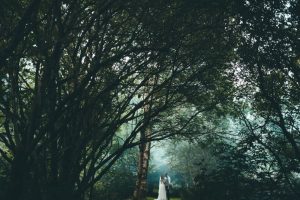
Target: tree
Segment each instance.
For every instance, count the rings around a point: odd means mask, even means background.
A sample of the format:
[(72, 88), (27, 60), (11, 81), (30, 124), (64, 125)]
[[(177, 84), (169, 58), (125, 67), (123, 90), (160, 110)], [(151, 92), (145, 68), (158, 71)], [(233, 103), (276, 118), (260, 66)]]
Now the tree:
[(94, 186), (90, 191), (88, 195), (88, 199), (93, 200), (98, 200), (105, 199), (109, 200), (118, 199), (127, 199), (131, 197), (135, 186), (136, 176), (137, 164), (136, 160), (137, 148), (132, 148), (124, 153), (120, 159), (116, 162), (105, 176), (98, 182)]
[[(286, 199), (298, 198), (295, 190), (297, 186), (295, 178), (290, 174), (286, 175), (286, 163), (281, 160), (283, 156), (274, 151), (275, 146), (269, 148), (270, 143), (266, 143), (258, 134), (260, 130), (254, 130), (253, 134), (261, 139), (249, 137), (249, 120), (243, 124), (236, 118), (226, 115), (221, 118), (210, 113), (203, 113), (193, 120), (186, 132), (185, 137), (175, 138), (171, 143), (168, 154), (171, 158), (169, 165), (171, 166), (174, 171), (181, 174), (185, 182), (185, 187), (181, 190), (182, 198), (187, 199), (193, 199), (201, 197), (201, 199)], [(259, 119), (255, 120), (251, 118), (251, 128), (258, 127), (255, 123), (259, 123)], [(283, 172), (281, 164), (285, 167)]]
[(237, 48), (237, 52), (240, 58), (238, 63), (239, 71), (238, 76), (241, 81), (239, 81), (239, 87), (243, 88), (239, 93), (239, 112), (240, 118), (246, 127), (246, 137), (249, 145), (254, 149), (259, 146), (268, 152), (273, 161), (265, 161), (269, 163), (275, 162), (273, 170), (278, 172), (279, 176), (283, 176), (285, 184), (289, 185), (290, 189), (295, 195), (299, 196), (296, 189), (297, 185), (295, 173), (299, 173), (298, 164), (299, 166), (299, 125), (297, 122), (299, 117), (298, 113), (299, 107), (299, 63), (297, 34), (299, 33), (299, 1), (245, 1), (240, 3), (238, 19), (240, 25), (237, 28), (240, 34), (240, 41)]
[[(8, 6), (3, 10), (13, 18), (5, 17), (1, 27), (5, 27), (1, 35), (0, 63), (1, 71), (0, 103), (1, 115), (1, 145), (1, 154), (10, 167), (9, 182), (6, 199), (83, 199), (85, 192), (104, 176), (125, 150), (150, 141), (163, 139), (175, 133), (158, 130), (147, 139), (141, 142), (137, 135), (160, 117), (163, 112), (171, 109), (180, 104), (188, 95), (184, 93), (187, 88), (209, 88), (217, 79), (212, 80), (208, 86), (204, 80), (210, 79), (205, 75), (214, 76), (213, 68), (219, 74), (227, 69), (228, 65), (221, 63), (222, 59), (231, 53), (231, 46), (225, 30), (227, 18), (216, 13), (217, 28), (212, 28), (206, 19), (198, 18), (201, 13), (199, 9), (200, 3), (179, 1), (172, 3), (161, 1), (102, 1), (84, 0), (79, 2), (62, 0), (48, 1), (33, 0), (29, 1), (15, 2), (15, 6)], [(134, 123), (134, 127), (121, 141), (117, 133), (119, 128), (125, 124)], [(159, 74), (159, 80), (144, 93), (150, 80)], [(143, 109), (151, 103), (151, 107), (145, 119)], [(8, 18), (13, 22), (8, 26)], [(204, 37), (210, 34), (212, 39)], [(202, 38), (197, 34), (203, 32)], [(220, 3), (217, 10), (222, 8)], [(216, 51), (221, 46), (222, 50)]]
[(295, 152), (295, 155), (299, 161), (298, 155), (299, 149), (295, 136), (299, 135), (297, 129), (297, 125), (293, 123), (297, 117), (292, 114), (296, 110), (299, 103), (295, 98), (298, 94), (298, 87), (299, 65), (296, 45), (297, 41), (296, 36), (298, 31), (299, 21), (295, 10), (299, 9), (299, 4), (295, 1), (285, 1), (281, 2), (273, 1), (270, 2), (266, 1), (255, 2), (241, 4), (241, 33), (243, 36), (239, 48), (239, 53), (241, 60), (241, 66), (247, 74), (247, 78), (244, 80), (254, 83), (254, 88), (258, 88), (253, 97), (255, 98), (254, 105), (262, 117), (266, 118), (270, 117), (276, 127), (278, 126)]
[[(139, 153), (138, 166), (137, 177), (136, 186), (135, 190), (133, 194), (133, 198), (137, 200), (142, 199), (146, 199), (147, 189), (147, 177), (149, 164), (150, 160), (150, 156), (151, 140), (149, 140), (151, 137), (152, 129), (151, 131), (151, 126), (152, 125), (148, 124), (141, 130), (140, 135), (140, 140), (141, 144), (139, 146)], [(152, 99), (149, 99), (149, 103), (144, 107), (144, 121), (147, 121), (149, 117), (150, 109), (152, 109)], [(155, 85), (153, 80), (149, 80), (148, 85)], [(148, 91), (145, 91), (146, 96), (148, 93)]]
[[(175, 1), (170, 7), (170, 11), (165, 15), (161, 16), (165, 19), (174, 19), (169, 17), (171, 16), (180, 19), (183, 24), (193, 28), (187, 30), (186, 35), (183, 39), (185, 42), (183, 47), (183, 51), (176, 55), (180, 57), (184, 56), (189, 61), (196, 62), (195, 66), (190, 68), (190, 71), (182, 73), (168, 86), (172, 91), (175, 87), (181, 100), (174, 102), (181, 107), (183, 102), (197, 101), (199, 107), (209, 107), (207, 109), (211, 109), (217, 105), (221, 100), (221, 95), (223, 102), (229, 94), (225, 94), (230, 90), (231, 77), (224, 72), (229, 69), (227, 62), (232, 57), (232, 44), (230, 44), (228, 25), (229, 18), (231, 15), (232, 2), (210, 2), (204, 1), (197, 2), (189, 1), (185, 2), (179, 1)], [(138, 178), (134, 195), (134, 199), (146, 199), (146, 191), (147, 175), (150, 156), (150, 142), (142, 144), (140, 147)], [(149, 124), (141, 134), (142, 141), (161, 131), (153, 130), (153, 124)], [(181, 130), (173, 130), (177, 124), (172, 127), (163, 126), (162, 131), (168, 136), (177, 133), (181, 133)], [(147, 118), (148, 112), (156, 102), (151, 101), (150, 106), (145, 108), (145, 118)], [(173, 24), (176, 32), (181, 32), (182, 28), (182, 24), (177, 25)], [(159, 76), (153, 78), (152, 82), (159, 82), (161, 76), (165, 76), (160, 74)], [(165, 123), (162, 119), (166, 116), (161, 116), (159, 120), (158, 126)], [(200, 56), (193, 53), (194, 50), (202, 52)], [(225, 49), (219, 50), (215, 50), (221, 46)], [(196, 32), (196, 34), (190, 34), (189, 31)], [(179, 109), (175, 104), (175, 112)], [(162, 94), (169, 95), (168, 91)], [(188, 13), (186, 16), (181, 13)], [(197, 99), (191, 99), (197, 96)], [(168, 111), (169, 114), (174, 111)], [(173, 22), (166, 22), (171, 24)], [(196, 92), (200, 94), (195, 95)]]

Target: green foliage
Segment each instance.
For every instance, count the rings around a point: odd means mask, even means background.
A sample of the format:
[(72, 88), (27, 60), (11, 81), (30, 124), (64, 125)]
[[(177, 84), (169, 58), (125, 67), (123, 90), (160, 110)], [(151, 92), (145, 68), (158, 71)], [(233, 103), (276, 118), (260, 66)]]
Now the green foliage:
[[(135, 176), (130, 156), (121, 157), (125, 151), (140, 144), (138, 134), (147, 127), (152, 125), (153, 131), (149, 140), (160, 140), (172, 137), (179, 143), (184, 139), (190, 142), (171, 150), (177, 153), (172, 166), (183, 174), (188, 185), (185, 197), (192, 199), (201, 196), (205, 199), (273, 199), (277, 196), (282, 199), (294, 199), (299, 197), (300, 149), (300, 114), (299, 0), (264, 0), (218, 1), (198, 0), (152, 1), (148, 0), (116, 1), (83, 0), (79, 1), (51, 0), (2, 0), (0, 7), (0, 185), (7, 185), (6, 199), (72, 199), (95, 198), (117, 199), (129, 196), (133, 188)], [(145, 118), (144, 110), (147, 106), (149, 110)]]
[(5, 196), (5, 192), (7, 188), (8, 181), (7, 179), (8, 175), (7, 164), (4, 159), (3, 160), (0, 156), (0, 199), (4, 199)]
[(185, 131), (184, 137), (178, 137), (174, 139), (169, 147), (168, 154), (170, 158), (169, 164), (174, 172), (179, 173), (184, 181), (183, 188), (181, 192), (183, 199), (195, 199), (200, 196), (203, 199), (271, 199), (290, 199), (298, 197), (295, 189), (299, 184), (297, 162), (291, 153), (292, 148), (285, 142), (283, 137), (279, 135), (280, 129), (275, 126), (264, 126), (264, 118), (255, 115), (250, 108), (246, 113), (247, 117), (238, 119), (234, 118), (242, 113), (237, 112), (232, 116), (220, 117), (209, 112), (209, 114), (203, 113), (195, 118), (187, 127)]
[(98, 200), (105, 199), (109, 200), (122, 199), (127, 199), (131, 197), (133, 193), (135, 185), (136, 179), (136, 171), (137, 169), (136, 162), (137, 164), (136, 157), (137, 152), (136, 149), (131, 149), (124, 154), (115, 164), (105, 176), (100, 181), (95, 184), (87, 198), (88, 199)]
[(172, 155), (180, 161), (179, 166), (174, 158), (170, 164), (173, 165), (173, 170), (182, 173), (185, 183), (185, 188), (181, 193), (183, 199), (195, 199), (200, 196), (204, 200), (216, 199), (214, 200), (228, 199), (287, 199), (294, 198), (294, 195), (285, 181), (276, 171), (270, 169), (270, 167), (267, 163), (269, 158), (263, 148), (260, 149), (261, 152), (254, 153), (246, 152), (242, 143), (234, 144), (226, 138), (227, 142), (220, 140), (209, 141), (202, 138), (201, 143), (187, 144), (181, 147), (177, 146), (177, 150)]
[[(0, 152), (11, 165), (8, 198), (17, 199), (27, 199), (34, 195), (38, 198), (55, 199), (75, 198), (82, 199), (86, 192), (103, 177), (120, 157), (125, 150), (139, 145), (138, 136), (142, 130), (158, 121), (165, 111), (173, 109), (187, 100), (191, 101), (191, 91), (198, 91), (198, 106), (205, 107), (208, 101), (218, 101), (223, 92), (230, 90), (232, 81), (224, 72), (230, 68), (227, 61), (233, 55), (232, 44), (228, 39), (228, 19), (232, 14), (230, 9), (232, 5), (225, 2), (199, 4), (193, 1), (176, 0), (171, 2), (165, 1), (97, 1), (93, 0), (73, 1), (26, 0), (9, 4), (6, 0), (1, 6), (1, 12), (0, 55), (0, 66), (1, 84), (0, 88), (1, 122), (1, 142), (12, 157), (5, 157), (4, 151)], [(159, 140), (177, 134), (158, 130), (159, 134), (153, 134), (151, 140)], [(119, 130), (133, 123), (131, 130), (120, 137)], [(143, 117), (144, 108), (152, 104), (148, 118)], [(200, 101), (201, 97), (207, 97), (204, 101)]]

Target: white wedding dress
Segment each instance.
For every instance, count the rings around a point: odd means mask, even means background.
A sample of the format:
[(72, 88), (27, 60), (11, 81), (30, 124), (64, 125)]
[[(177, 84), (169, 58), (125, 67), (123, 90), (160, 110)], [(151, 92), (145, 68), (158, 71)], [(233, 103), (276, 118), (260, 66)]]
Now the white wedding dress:
[(163, 179), (162, 181), (160, 177), (159, 186), (158, 196), (157, 200), (167, 200), (166, 190), (165, 185), (163, 181)]

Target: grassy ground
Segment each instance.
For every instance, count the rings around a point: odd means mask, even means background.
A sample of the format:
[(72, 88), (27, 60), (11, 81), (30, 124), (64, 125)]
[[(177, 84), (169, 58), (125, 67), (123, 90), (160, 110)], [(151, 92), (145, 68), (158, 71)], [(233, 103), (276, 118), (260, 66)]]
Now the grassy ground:
[[(154, 200), (156, 198), (148, 197), (147, 196), (147, 200)], [(170, 198), (170, 200), (182, 200), (179, 198)]]

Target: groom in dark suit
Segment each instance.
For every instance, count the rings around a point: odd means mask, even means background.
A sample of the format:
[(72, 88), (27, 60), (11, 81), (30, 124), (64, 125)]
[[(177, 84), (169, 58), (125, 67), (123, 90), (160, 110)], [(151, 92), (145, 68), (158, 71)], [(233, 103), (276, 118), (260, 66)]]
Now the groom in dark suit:
[(167, 195), (167, 199), (170, 200), (170, 190), (171, 180), (167, 173), (165, 175), (165, 186)]

